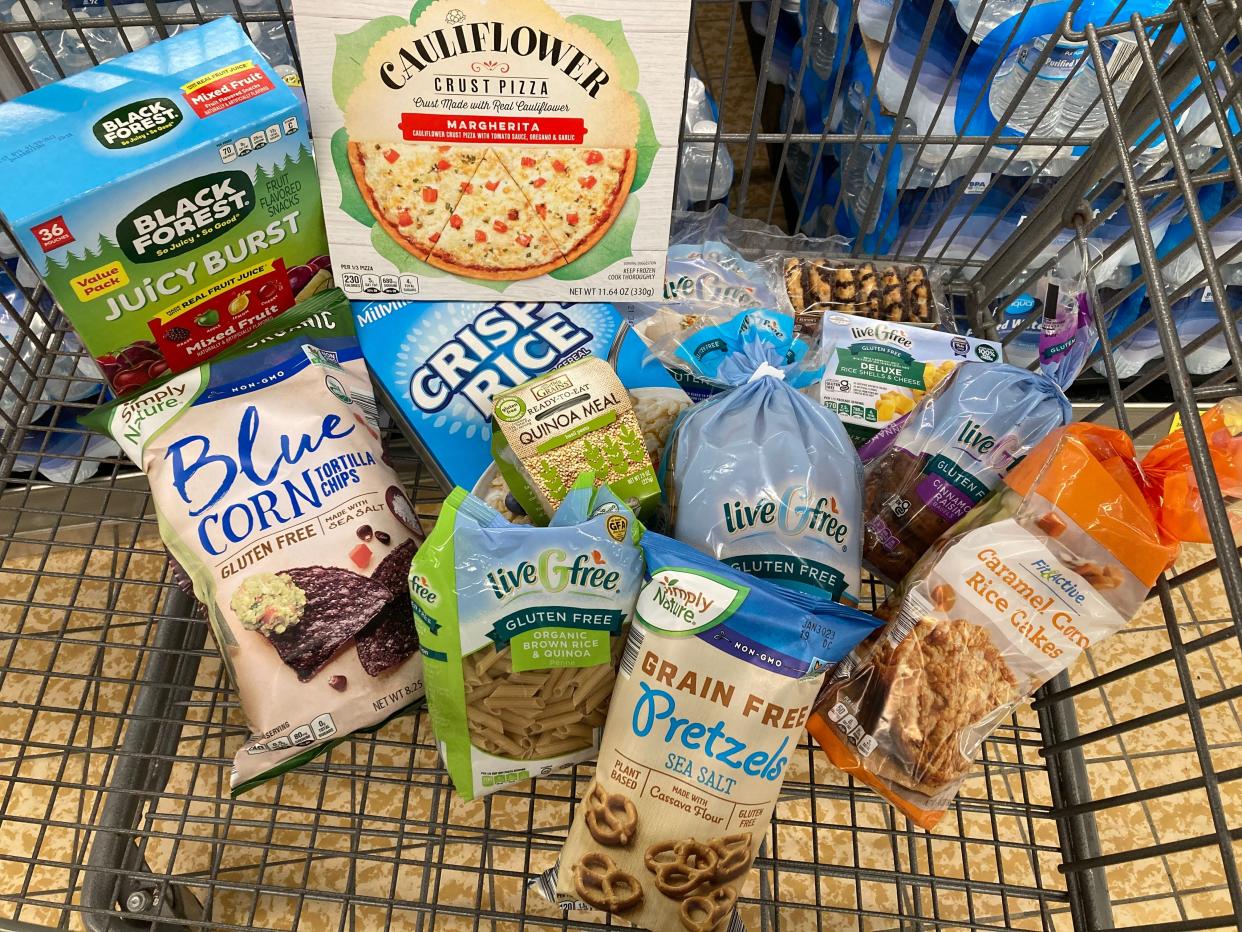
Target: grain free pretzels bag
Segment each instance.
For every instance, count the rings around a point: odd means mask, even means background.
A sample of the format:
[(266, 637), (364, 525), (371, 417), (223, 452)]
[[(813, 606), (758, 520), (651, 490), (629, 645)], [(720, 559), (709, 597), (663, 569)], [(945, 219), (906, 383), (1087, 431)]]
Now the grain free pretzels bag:
[(659, 932), (713, 932), (728, 926), (738, 894), (769, 825), (789, 760), (794, 754), (826, 672), (879, 623), (871, 616), (811, 595), (779, 588), (745, 575), (675, 540), (649, 533), (642, 538), (648, 577), (639, 597), (606, 722), (595, 777), (580, 802), (559, 865), (542, 878), (545, 891), (613, 913), (637, 926)]
[(458, 488), (448, 496), (435, 527), (410, 568), (410, 587), (425, 661), (429, 709), (441, 754), (459, 795), (471, 800), (517, 782), (559, 770), (595, 756), (614, 679), (614, 669), (642, 579), (642, 555), (636, 541), (640, 528), (633, 515), (606, 487), (594, 488), (594, 476), (587, 471), (569, 491), (547, 527), (511, 524), (479, 499)]
[(838, 668), (807, 726), (837, 766), (878, 790), (920, 826), (933, 828), (971, 770), (979, 746), (1016, 705), (1072, 663), (1083, 652), (1125, 624), (1143, 602), (1156, 579), (1176, 556), (1177, 546), (1158, 528), (1156, 491), (1139, 469), (1130, 437), (1115, 429), (1076, 423), (1053, 432), (1004, 478), (1004, 483), (938, 540), (894, 591), (880, 611), (889, 621), (884, 630), (861, 646)]
[(382, 449), (370, 383), (344, 293), (335, 289), (311, 298), (255, 332), (251, 343), (181, 374), (155, 381), (135, 395), (92, 412), (86, 422), (110, 434), (148, 477), (164, 543), (192, 582), (193, 594), (206, 606), (214, 634), (252, 733), (235, 758), (231, 782), (234, 795), (312, 758), (355, 730), (374, 726), (423, 694), (422, 666), (405, 582), (411, 558), (422, 538), (414, 512)]

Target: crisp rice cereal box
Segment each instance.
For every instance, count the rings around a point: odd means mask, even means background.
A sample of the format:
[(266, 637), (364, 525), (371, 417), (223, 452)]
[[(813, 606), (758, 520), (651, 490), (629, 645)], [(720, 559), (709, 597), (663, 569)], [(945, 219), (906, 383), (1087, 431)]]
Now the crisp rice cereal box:
[(607, 360), (629, 393), (647, 453), (657, 465), (675, 420), (691, 401), (613, 306), (606, 304), (569, 304), (545, 302), (376, 302), (352, 302), (363, 351), (381, 394), (425, 464), (446, 492), (460, 484), (510, 520), (527, 521), (493, 459), (491, 446), (493, 401), (499, 394), (551, 370), (594, 356)]
[(680, 118), (684, 77), (689, 0), (587, 3), (537, 0), (416, 0), (383, 0), (359, 6), (320, 0), (301, 0), (297, 13), (331, 246), (345, 293), (356, 299), (383, 295), (448, 300), (507, 298), (571, 300), (654, 299), (660, 295), (669, 230)]
[(234, 21), (223, 18), (0, 105), (0, 163), (5, 168), (0, 206), (21, 246), (117, 392), (126, 393), (168, 373), (188, 370), (247, 338), (262, 324), (332, 284), (318, 185), (303, 107)]

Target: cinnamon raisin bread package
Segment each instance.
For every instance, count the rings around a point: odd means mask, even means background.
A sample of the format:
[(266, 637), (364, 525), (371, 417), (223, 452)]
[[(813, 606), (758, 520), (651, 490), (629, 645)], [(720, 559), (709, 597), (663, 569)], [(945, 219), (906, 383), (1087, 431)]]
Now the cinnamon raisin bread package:
[(1071, 421), (1072, 405), (1049, 377), (1002, 363), (963, 362), (920, 400), (908, 416), (892, 423), (860, 448), (859, 454), (865, 466), (863, 521), (863, 559), (870, 569), (892, 583), (901, 580), (930, 545), (998, 485), (1002, 477), (1051, 431)]
[(739, 572), (675, 540), (647, 532), (641, 542), (648, 567), (607, 715), (595, 776), (578, 804), (559, 865), (542, 876), (540, 887), (547, 894), (609, 912), (635, 926), (659, 932), (715, 932), (729, 927), (738, 895), (767, 831), (784, 779), (827, 671), (879, 623), (871, 616), (813, 595), (775, 587)]
[(922, 827), (932, 829), (968, 777), (980, 745), (1013, 708), (1093, 646), (1126, 623), (1142, 603), (1157, 578), (1176, 556), (1178, 546), (1159, 530), (1157, 493), (1137, 464), (1131, 438), (1118, 430), (1085, 423), (1056, 429), (1005, 477), (1003, 484), (947, 532), (922, 557), (881, 608), (888, 625), (851, 654), (835, 671), (807, 726), (837, 766), (876, 789)]

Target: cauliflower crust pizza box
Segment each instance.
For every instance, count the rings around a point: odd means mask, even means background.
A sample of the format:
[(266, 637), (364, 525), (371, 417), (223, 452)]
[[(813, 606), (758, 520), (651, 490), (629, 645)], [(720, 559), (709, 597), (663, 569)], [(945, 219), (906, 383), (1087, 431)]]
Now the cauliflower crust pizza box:
[(554, 300), (656, 299), (661, 292), (671, 213), (681, 99), (667, 89), (682, 87), (690, 0), (551, 0), (376, 0), (357, 6), (328, 0), (299, 0), (297, 20), (323, 188), (329, 240), (343, 290), (353, 299), (389, 296), (485, 301), (500, 292), (511, 298)]
[(264, 60), (237, 23), (225, 17), (0, 105), (0, 162), (5, 167), (0, 206), (19, 243), (118, 394), (134, 391), (153, 379), (190, 369), (249, 337), (259, 326), (332, 284), (317, 180), (304, 112), (297, 97)]
[(609, 362), (628, 393), (647, 453), (657, 465), (675, 420), (691, 401), (612, 305), (523, 302), (379, 302), (352, 302), (364, 355), (387, 406), (446, 492), (457, 486), (464, 487), (511, 521), (528, 521), (493, 460), (491, 444), (493, 401), (500, 394), (552, 370), (594, 355)]

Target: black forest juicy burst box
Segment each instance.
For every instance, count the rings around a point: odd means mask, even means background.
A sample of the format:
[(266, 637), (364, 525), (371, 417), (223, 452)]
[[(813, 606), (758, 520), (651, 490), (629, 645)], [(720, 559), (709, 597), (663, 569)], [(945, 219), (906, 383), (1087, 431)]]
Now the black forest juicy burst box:
[(318, 183), (304, 112), (299, 102), (232, 19), (220, 19), (0, 105), (0, 207), (23, 248), (116, 391), (124, 394), (155, 378), (194, 367), (241, 340), (300, 300), (332, 287)]
[(358, 6), (329, 0), (298, 0), (297, 21), (331, 248), (339, 284), (351, 298), (397, 297), (442, 300), (494, 301), (502, 291), (507, 299), (594, 301), (657, 298), (661, 292), (677, 158), (678, 129), (682, 107), (689, 0), (578, 0), (375, 0)]

